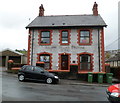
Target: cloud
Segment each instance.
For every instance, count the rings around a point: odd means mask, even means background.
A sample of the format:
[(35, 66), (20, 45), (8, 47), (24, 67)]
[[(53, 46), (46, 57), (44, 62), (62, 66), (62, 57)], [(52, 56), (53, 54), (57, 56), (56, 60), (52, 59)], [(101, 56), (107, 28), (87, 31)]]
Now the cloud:
[(25, 24), (27, 20), (26, 21), (26, 17), (19, 15), (21, 14), (15, 13), (16, 14), (8, 12), (5, 12), (1, 14), (3, 15), (0, 16), (0, 22), (1, 20), (0, 26), (7, 29), (10, 28), (8, 29), (13, 28), (17, 28), (21, 26), (24, 26), (24, 22)]
[[(84, 14), (91, 14), (92, 12), (92, 7), (95, 1), (93, 0), (88, 1), (88, 0), (46, 0), (2, 0), (0, 4), (0, 45), (2, 42), (3, 46), (0, 47), (1, 48), (3, 48), (7, 46), (8, 44), (9, 48), (18, 48), (18, 49), (22, 47), (26, 49), (27, 49), (27, 37), (28, 33), (25, 31), (28, 31), (24, 28), (30, 23), (29, 18), (32, 20), (37, 16), (38, 16), (39, 8), (40, 5), (43, 4), (45, 8), (45, 15), (65, 15)], [(108, 26), (105, 30), (105, 44), (108, 45), (113, 41), (115, 40), (118, 34), (118, 27), (117, 23), (118, 23), (117, 17), (118, 3), (119, 0), (96, 0), (96, 1), (98, 4), (98, 10), (102, 17), (105, 21)], [(10, 39), (5, 39), (8, 38)]]

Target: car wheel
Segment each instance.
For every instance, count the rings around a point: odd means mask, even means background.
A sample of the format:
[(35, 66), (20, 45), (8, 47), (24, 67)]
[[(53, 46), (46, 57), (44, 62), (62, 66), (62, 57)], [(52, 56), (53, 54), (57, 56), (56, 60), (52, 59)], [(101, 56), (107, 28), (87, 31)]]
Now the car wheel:
[(47, 78), (46, 81), (47, 84), (51, 84), (53, 82), (52, 78)]
[(23, 75), (19, 75), (18, 77), (19, 81), (24, 81), (25, 80), (25, 76)]

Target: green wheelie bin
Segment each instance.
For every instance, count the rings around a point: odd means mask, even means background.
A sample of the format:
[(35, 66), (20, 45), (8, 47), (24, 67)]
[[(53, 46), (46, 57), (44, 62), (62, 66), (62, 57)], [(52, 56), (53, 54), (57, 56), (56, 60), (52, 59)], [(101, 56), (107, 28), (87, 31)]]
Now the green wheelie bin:
[(112, 84), (112, 81), (113, 73), (106, 73), (106, 79), (107, 83)]
[(93, 82), (93, 73), (92, 72), (88, 72), (88, 82), (91, 83)]
[(105, 73), (98, 73), (98, 83), (103, 83), (103, 77)]

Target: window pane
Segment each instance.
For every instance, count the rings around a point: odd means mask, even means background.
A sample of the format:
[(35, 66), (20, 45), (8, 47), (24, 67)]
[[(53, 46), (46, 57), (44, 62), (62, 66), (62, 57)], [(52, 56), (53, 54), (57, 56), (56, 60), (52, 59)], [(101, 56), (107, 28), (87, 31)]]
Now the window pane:
[(80, 31), (80, 35), (83, 36), (89, 36), (90, 32), (89, 34), (89, 31)]
[(90, 32), (88, 31), (80, 31), (80, 43), (89, 43), (90, 41)]
[(88, 62), (88, 60), (87, 56), (83, 55), (85, 56), (82, 56), (81, 61), (82, 62)]
[(80, 43), (89, 43), (89, 37), (80, 37)]
[(44, 56), (40, 56), (40, 61), (43, 62), (44, 60)]
[(39, 67), (34, 67), (34, 71), (36, 72), (40, 72), (45, 70), (44, 69)]
[(83, 70), (90, 70), (90, 63), (80, 63), (80, 69)]
[(62, 31), (62, 37), (64, 37), (68, 38), (68, 32), (66, 31)]
[(114, 61), (114, 67), (117, 67), (117, 61)]
[(120, 61), (118, 61), (118, 66), (120, 66)]
[(91, 60), (90, 56), (88, 56), (88, 57), (88, 61), (90, 64)]
[(40, 62), (44, 62), (44, 69), (50, 69), (50, 55), (48, 54), (44, 54), (40, 55)]
[(90, 70), (91, 66), (91, 56), (87, 54), (82, 54), (84, 55), (80, 55), (80, 69), (83, 70)]
[(41, 37), (50, 37), (50, 32), (48, 31), (45, 31), (41, 32)]
[(62, 38), (62, 43), (68, 43), (68, 38)]
[(41, 38), (41, 43), (50, 43), (50, 38)]
[(26, 70), (29, 71), (33, 71), (34, 69), (34, 67), (30, 66), (28, 66)]
[(43, 62), (49, 62), (50, 60), (50, 56), (47, 56), (43, 55), (45, 56), (40, 56), (40, 61)]
[(90, 56), (88, 55), (81, 55), (80, 58), (80, 62), (85, 62), (86, 64), (86, 62), (90, 63)]
[(113, 62), (110, 62), (110, 66), (112, 67), (113, 66)]

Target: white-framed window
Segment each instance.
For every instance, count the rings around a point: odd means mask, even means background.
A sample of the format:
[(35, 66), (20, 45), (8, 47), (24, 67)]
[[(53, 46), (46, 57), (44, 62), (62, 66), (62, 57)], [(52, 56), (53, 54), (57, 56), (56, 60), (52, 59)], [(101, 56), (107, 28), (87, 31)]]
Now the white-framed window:
[(79, 40), (80, 44), (86, 44), (90, 43), (90, 31), (86, 30), (81, 30), (80, 33), (80, 42)]
[(40, 43), (43, 44), (49, 44), (50, 42), (50, 31), (41, 31), (40, 38)]
[(114, 61), (114, 67), (117, 67), (117, 61)]
[(91, 55), (86, 54), (82, 54), (81, 56), (80, 54), (80, 70), (90, 70), (91, 68)]
[(62, 31), (61, 38), (61, 43), (64, 44), (68, 44), (69, 43), (68, 40), (69, 42), (68, 38), (69, 40), (68, 35), (68, 31)]
[(41, 54), (40, 57), (40, 62), (44, 62), (44, 68), (46, 69), (50, 69), (50, 55), (46, 54)]
[(120, 66), (120, 61), (118, 61), (118, 66)]

